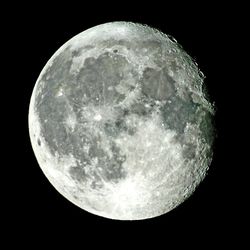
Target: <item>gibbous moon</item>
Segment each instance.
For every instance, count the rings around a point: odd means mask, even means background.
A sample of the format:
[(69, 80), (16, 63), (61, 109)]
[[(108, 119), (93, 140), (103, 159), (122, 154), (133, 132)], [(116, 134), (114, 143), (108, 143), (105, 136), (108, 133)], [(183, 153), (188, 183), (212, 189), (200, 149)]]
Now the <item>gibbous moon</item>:
[(127, 22), (111, 22), (91, 28), (77, 35), (63, 45), (52, 57), (44, 67), (34, 87), (29, 108), (29, 131), (33, 149), (41, 169), (54, 187), (67, 199), (84, 210), (103, 217), (121, 220), (139, 220), (159, 216), (175, 208), (191, 195), (205, 176), (212, 159), (213, 125), (214, 107), (209, 101), (203, 84), (204, 76), (192, 59), (175, 40), (155, 29), (144, 25)]

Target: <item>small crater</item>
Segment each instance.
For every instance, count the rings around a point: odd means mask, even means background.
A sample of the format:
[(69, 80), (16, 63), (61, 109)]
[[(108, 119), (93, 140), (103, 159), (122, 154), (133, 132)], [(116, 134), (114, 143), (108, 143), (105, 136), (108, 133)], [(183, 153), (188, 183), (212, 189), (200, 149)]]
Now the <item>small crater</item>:
[(132, 136), (136, 133), (136, 129), (134, 128), (129, 127), (127, 130), (127, 133), (131, 136)]
[(37, 143), (40, 147), (41, 146), (41, 142), (39, 138), (37, 141)]
[(78, 200), (78, 196), (74, 194), (73, 193), (73, 198), (77, 200)]
[(116, 49), (114, 49), (113, 52), (116, 53), (119, 51)]
[(189, 143), (185, 144), (183, 146), (183, 154), (184, 158), (190, 159), (194, 159), (196, 155), (196, 146)]
[(69, 173), (71, 175), (72, 179), (77, 181), (79, 182), (83, 182), (85, 180), (86, 176), (84, 168), (79, 166), (72, 166), (71, 168), (70, 166)]
[(96, 176), (95, 179), (91, 182), (90, 186), (91, 188), (96, 190), (97, 189), (101, 189), (103, 186), (103, 182), (102, 184), (98, 178), (96, 180)]

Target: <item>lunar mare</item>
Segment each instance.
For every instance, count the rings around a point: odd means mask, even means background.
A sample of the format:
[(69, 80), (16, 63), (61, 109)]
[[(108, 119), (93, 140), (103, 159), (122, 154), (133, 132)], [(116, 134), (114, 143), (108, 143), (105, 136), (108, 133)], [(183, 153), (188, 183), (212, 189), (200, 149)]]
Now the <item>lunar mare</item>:
[(180, 204), (191, 195), (205, 176), (212, 159), (213, 121), (214, 109), (204, 91), (204, 77), (192, 59), (175, 40), (157, 30), (144, 25), (125, 22), (111, 22), (94, 27), (77, 35), (63, 45), (46, 64), (37, 81), (31, 97), (29, 112), (29, 129), (32, 146), (41, 169), (55, 188), (70, 201), (83, 209), (97, 215), (118, 220), (137, 220), (155, 217), (168, 212)]

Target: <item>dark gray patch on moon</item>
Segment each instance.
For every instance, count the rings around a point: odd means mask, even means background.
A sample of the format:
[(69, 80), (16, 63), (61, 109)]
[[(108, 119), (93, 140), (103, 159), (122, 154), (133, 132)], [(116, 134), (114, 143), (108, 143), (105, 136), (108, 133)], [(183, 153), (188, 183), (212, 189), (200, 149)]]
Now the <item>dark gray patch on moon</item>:
[(86, 174), (84, 169), (84, 165), (79, 165), (77, 166), (71, 166), (69, 170), (69, 173), (73, 179), (79, 182), (84, 182), (86, 179)]
[(208, 112), (205, 110), (204, 110), (202, 115), (202, 119), (199, 127), (203, 136), (203, 137), (208, 145), (212, 145), (214, 140), (215, 134), (215, 128), (213, 116)]
[(176, 95), (172, 95), (169, 99), (170, 102), (167, 102), (161, 109), (162, 114), (164, 123), (166, 128), (174, 130), (178, 132), (178, 134), (183, 134), (187, 123), (195, 123), (196, 119), (196, 113), (198, 106), (196, 103), (183, 101), (184, 100)]
[(143, 73), (142, 84), (142, 92), (147, 96), (156, 100), (167, 100), (167, 99), (175, 94), (175, 82), (168, 74), (168, 69), (164, 68), (159, 71), (156, 70), (152, 68), (146, 68)]
[(114, 56), (109, 53), (103, 53), (97, 58), (86, 58), (85, 60), (84, 67), (80, 71), (75, 81), (75, 86), (71, 90), (71, 92), (68, 98), (71, 103), (73, 103), (73, 108), (76, 113), (79, 109), (79, 105), (80, 107), (91, 104), (96, 105), (113, 105), (122, 101), (125, 97), (125, 95), (118, 92), (115, 87), (123, 81), (126, 82), (126, 75), (131, 72), (131, 73), (135, 74), (133, 69), (123, 56), (117, 55)]
[(114, 87), (118, 85), (123, 78), (121, 76), (122, 71), (129, 65), (127, 61), (121, 56), (112, 57), (110, 53), (102, 53), (97, 59), (93, 58), (86, 58), (85, 60), (84, 67), (80, 71), (76, 79), (76, 84), (75, 88), (72, 88), (71, 93), (69, 99), (72, 99), (80, 105), (86, 105), (92, 102), (94, 105), (113, 104), (120, 101), (125, 98), (125, 96), (117, 92)]

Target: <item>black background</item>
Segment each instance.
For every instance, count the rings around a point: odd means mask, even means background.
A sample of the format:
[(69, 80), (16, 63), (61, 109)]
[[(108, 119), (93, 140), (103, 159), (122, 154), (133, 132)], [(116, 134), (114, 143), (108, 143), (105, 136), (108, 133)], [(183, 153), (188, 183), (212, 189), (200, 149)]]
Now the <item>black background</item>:
[[(241, 130), (240, 123), (241, 115), (236, 103), (240, 101), (242, 106), (245, 106), (235, 87), (239, 84), (235, 72), (237, 61), (233, 58), (237, 52), (236, 45), (241, 27), (239, 20), (243, 14), (234, 4), (213, 4), (197, 3), (192, 5), (179, 3), (174, 4), (153, 2), (120, 2), (101, 3), (95, 2), (91, 4), (71, 2), (52, 5), (44, 2), (14, 5), (6, 8), (6, 14), (2, 22), (6, 31), (3, 50), (9, 56), (5, 73), (9, 89), (3, 93), (3, 98), (8, 104), (6, 110), (7, 130), (11, 129), (11, 139), (7, 137), (6, 169), (11, 172), (2, 180), (7, 182), (5, 191), (7, 211), (3, 214), (5, 218), (7, 236), (22, 236), (20, 242), (29, 243), (35, 235), (39, 243), (54, 240), (61, 242), (68, 241), (84, 246), (90, 240), (93, 247), (100, 244), (103, 248), (114, 246), (121, 247), (125, 244), (132, 246), (136, 242), (142, 247), (150, 246), (157, 248), (172, 245), (178, 247), (184, 243), (186, 248), (218, 242), (225, 246), (238, 237), (242, 222), (238, 211), (240, 199), (236, 186), (238, 169), (243, 166), (236, 155), (239, 151), (236, 141)], [(209, 93), (217, 108), (216, 116), (217, 138), (215, 144), (215, 155), (207, 177), (191, 197), (177, 208), (166, 214), (152, 219), (137, 221), (119, 221), (107, 219), (90, 214), (75, 206), (60, 195), (48, 181), (39, 167), (31, 147), (28, 131), (28, 107), (33, 87), (44, 65), (58, 48), (75, 35), (90, 27), (110, 21), (131, 21), (147, 24), (173, 36), (196, 61), (205, 75)]]

